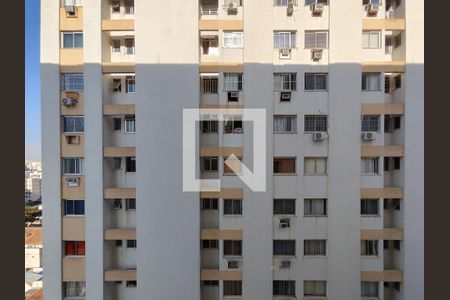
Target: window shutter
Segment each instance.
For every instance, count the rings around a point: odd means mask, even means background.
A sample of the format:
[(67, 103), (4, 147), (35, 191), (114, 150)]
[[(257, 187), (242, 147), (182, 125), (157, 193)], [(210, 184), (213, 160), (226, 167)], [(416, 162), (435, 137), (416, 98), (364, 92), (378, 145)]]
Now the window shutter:
[(314, 32), (305, 32), (305, 48), (307, 49), (311, 49), (315, 48), (315, 36)]
[(328, 33), (326, 32), (317, 32), (316, 35), (316, 48), (320, 48), (323, 49), (327, 48), (327, 39)]
[(369, 48), (369, 40), (370, 40), (369, 36), (369, 32), (363, 32), (362, 39), (363, 48)]

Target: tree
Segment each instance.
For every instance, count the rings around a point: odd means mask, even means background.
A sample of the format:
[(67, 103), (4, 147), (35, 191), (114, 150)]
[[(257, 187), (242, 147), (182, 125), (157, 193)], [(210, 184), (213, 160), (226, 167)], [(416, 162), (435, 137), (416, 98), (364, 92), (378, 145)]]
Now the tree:
[(38, 207), (33, 207), (25, 203), (25, 224), (34, 222), (37, 218), (41, 216), (41, 213)]

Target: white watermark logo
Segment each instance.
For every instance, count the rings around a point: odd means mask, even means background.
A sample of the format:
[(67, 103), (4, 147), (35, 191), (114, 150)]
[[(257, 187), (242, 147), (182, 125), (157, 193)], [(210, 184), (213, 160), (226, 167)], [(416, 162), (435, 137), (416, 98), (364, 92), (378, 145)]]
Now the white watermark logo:
[(235, 153), (230, 153), (224, 163), (230, 169), (254, 192), (266, 192), (266, 109), (244, 109), (222, 108), (218, 109), (212, 108), (210, 109), (183, 109), (183, 191), (189, 192), (208, 191), (220, 191), (221, 185), (220, 179), (198, 179), (197, 175), (199, 152), (199, 146), (197, 135), (196, 124), (203, 120), (216, 120), (222, 122), (224, 121), (224, 116), (237, 115), (242, 115), (242, 124), (252, 122), (253, 124), (253, 141), (252, 145), (253, 151), (252, 155), (253, 159), (253, 172), (248, 169), (241, 161)]

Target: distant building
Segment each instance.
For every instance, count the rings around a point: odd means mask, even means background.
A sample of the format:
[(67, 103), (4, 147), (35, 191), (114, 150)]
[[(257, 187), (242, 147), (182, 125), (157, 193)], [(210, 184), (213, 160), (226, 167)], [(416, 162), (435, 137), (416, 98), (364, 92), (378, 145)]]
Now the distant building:
[[(39, 200), (41, 197), (41, 183), (42, 173), (40, 170), (40, 162), (39, 165), (33, 167), (31, 164), (28, 168), (26, 164), (26, 169), (30, 169), (25, 171), (25, 201), (28, 202), (33, 202)], [(29, 168), (35, 168), (34, 170)]]
[(26, 227), (25, 230), (25, 269), (36, 268), (42, 268), (42, 227)]

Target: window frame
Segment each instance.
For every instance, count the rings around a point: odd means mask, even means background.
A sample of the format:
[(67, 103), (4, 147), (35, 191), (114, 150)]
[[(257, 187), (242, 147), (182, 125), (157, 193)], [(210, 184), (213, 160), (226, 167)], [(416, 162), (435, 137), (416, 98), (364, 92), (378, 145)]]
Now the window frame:
[(137, 247), (137, 240), (126, 240), (126, 248), (129, 249), (136, 249)]
[[(273, 201), (273, 215), (276, 216), (295, 216), (297, 208), (296, 210), (297, 199), (293, 198), (274, 198)], [(277, 207), (276, 202), (281, 203), (281, 207)], [(287, 205), (287, 202), (293, 202), (293, 205)], [(281, 211), (280, 211), (276, 208), (281, 208)], [(290, 210), (290, 208), (293, 208), (293, 211)]]
[[(292, 176), (297, 174), (297, 157), (273, 157), (273, 175), (288, 175)], [(285, 164), (288, 159), (289, 161), (293, 160), (294, 164), (294, 171), (292, 172), (287, 172), (286, 169), (287, 169)], [(276, 172), (275, 170), (275, 166), (276, 162), (279, 162), (280, 160), (283, 164), (283, 166), (279, 169), (283, 169), (282, 170), (281, 172)]]
[[(201, 198), (201, 210), (204, 211), (219, 210), (219, 199), (217, 198)], [(208, 205), (205, 204), (208, 203)]]
[[(223, 91), (226, 92), (237, 92), (242, 91), (243, 87), (243, 73), (224, 73)], [(237, 86), (237, 89), (233, 87)]]
[[(86, 252), (86, 250), (85, 241), (64, 241), (64, 256), (67, 257), (84, 257)], [(69, 254), (67, 253), (69, 244), (73, 244), (73, 253)], [(81, 247), (78, 246), (82, 245), (81, 246)]]
[(292, 92), (297, 90), (297, 73), (293, 72), (291, 73), (274, 73), (274, 92)]
[[(244, 132), (244, 126), (243, 116), (239, 115), (224, 115), (223, 118), (223, 134), (243, 134)], [(240, 122), (241, 126), (238, 126)], [(240, 128), (240, 130), (237, 129)]]
[[(307, 92), (315, 92), (313, 91), (320, 92), (324, 92), (328, 91), (328, 73), (305, 73), (304, 78), (304, 91)], [(323, 88), (318, 88), (318, 82), (317, 77), (324, 77), (324, 83), (325, 87)], [(312, 77), (313, 79), (313, 83), (314, 87), (313, 88), (309, 88), (307, 85), (307, 79)]]
[(136, 82), (135, 75), (131, 75), (133, 76), (126, 76), (125, 81), (126, 89), (126, 93), (135, 93), (136, 91)]
[[(381, 73), (373, 72), (366, 72), (362, 73), (362, 83), (361, 90), (364, 92), (378, 92), (382, 91), (381, 86)], [(374, 78), (376, 75), (377, 81), (377, 85), (376, 89), (372, 89), (371, 86), (370, 82), (370, 78)]]
[(361, 157), (361, 175), (364, 176), (377, 176), (381, 174), (380, 161), (380, 157)]
[[(323, 280), (304, 280), (304, 287), (303, 289), (305, 298), (306, 297), (326, 297), (327, 295), (327, 281)], [(313, 284), (313, 287), (314, 293), (310, 294), (307, 294), (306, 283)], [(317, 286), (319, 283), (324, 285), (323, 288), (324, 289), (324, 293), (323, 294), (317, 293), (318, 288)]]
[[(327, 176), (328, 168), (328, 158), (326, 157), (304, 157), (304, 176)], [(314, 160), (314, 173), (311, 173), (307, 172), (306, 168), (306, 164), (307, 160)], [(316, 170), (318, 170), (318, 163), (317, 165), (318, 160), (324, 160), (325, 162), (325, 169), (323, 173), (320, 173)]]
[(381, 129), (381, 120), (380, 115), (363, 115), (361, 118), (361, 132), (372, 132), (379, 133)]
[[(85, 214), (85, 205), (84, 200), (66, 199), (64, 199), (64, 216), (69, 216), (67, 217), (74, 216), (84, 216)], [(78, 203), (82, 203), (82, 205), (80, 206), (75, 205)], [(80, 208), (83, 208), (81, 209), (82, 213), (80, 212)]]
[[(223, 216), (242, 216), (243, 210), (242, 203), (242, 199), (234, 198), (225, 199), (222, 200), (223, 204)], [(227, 207), (227, 203), (231, 203), (229, 205), (231, 206)]]
[[(360, 213), (362, 217), (379, 217), (381, 213), (380, 210), (380, 200), (378, 199), (366, 199), (362, 198), (360, 201)], [(374, 212), (372, 211), (375, 206), (376, 210), (376, 213), (372, 213)], [(373, 203), (375, 202), (377, 204), (373, 206), (372, 205), (368, 205)]]
[[(297, 133), (297, 115), (274, 115), (273, 118), (273, 133), (276, 134), (293, 134)], [(278, 126), (276, 126), (276, 120), (282, 120), (282, 125), (281, 123), (282, 130), (277, 130)], [(292, 128), (289, 132), (288, 127)]]
[[(201, 172), (210, 173), (218, 173), (219, 171), (219, 157), (217, 156), (205, 156), (201, 157)], [(210, 168), (208, 169), (204, 168), (206, 167), (206, 161), (209, 161)], [(217, 169), (213, 168), (214, 162), (214, 160), (217, 167)]]
[[(379, 297), (379, 282), (371, 282), (361, 281), (361, 297), (366, 298), (374, 299), (378, 299)], [(370, 290), (377, 291), (374, 294), (370, 293)], [(364, 292), (365, 290), (369, 290), (369, 293), (365, 294)], [(363, 286), (364, 284), (368, 286), (370, 287), (364, 288)], [(372, 285), (376, 286), (376, 288), (372, 287), (369, 286)]]
[(296, 281), (294, 280), (273, 280), (273, 296), (281, 296), (292, 297), (296, 297)]
[(226, 297), (231, 297), (242, 296), (242, 281), (240, 280), (223, 280), (223, 296)]
[[(79, 134), (84, 133), (84, 116), (63, 116), (63, 132), (66, 133), (77, 133)], [(68, 121), (71, 119), (73, 119), (73, 130), (67, 130)], [(77, 128), (77, 121), (75, 120), (82, 120), (82, 127), (83, 127), (81, 131), (80, 130), (76, 130)], [(79, 127), (78, 129), (80, 129)]]
[(61, 73), (60, 76), (60, 90), (66, 92), (83, 92), (84, 90), (84, 74), (82, 73)]
[[(327, 240), (325, 239), (304, 239), (303, 256), (306, 257), (323, 257), (327, 256)], [(309, 251), (312, 246), (313, 253), (309, 253)], [(319, 251), (320, 249), (318, 248), (323, 248), (323, 252)], [(310, 243), (314, 244), (312, 245), (306, 245)], [(319, 244), (321, 245), (316, 245)]]
[[(328, 49), (329, 45), (329, 31), (327, 30), (305, 30), (304, 33), (304, 49)], [(325, 47), (319, 47), (318, 44), (318, 34), (322, 34), (325, 33), (326, 35), (326, 43)], [(307, 42), (307, 35), (312, 35), (310, 34), (314, 34), (314, 45), (312, 48)]]
[[(328, 130), (328, 115), (305, 115), (303, 125), (304, 123), (304, 127), (303, 129), (305, 134), (313, 134), (316, 132), (327, 132)], [(324, 128), (325, 126), (325, 130), (323, 130)], [(308, 123), (313, 123), (311, 124)], [(313, 130), (310, 129), (312, 128)]]
[(244, 47), (244, 32), (242, 31), (223, 31), (223, 37), (222, 39), (223, 43), (222, 48), (227, 49), (243, 49)]
[[(381, 30), (364, 30), (362, 33), (362, 48), (365, 49), (381, 49), (382, 47), (382, 38), (381, 40), (382, 34)], [(377, 36), (377, 43), (376, 47), (373, 46), (371, 36), (373, 35), (376, 34)], [(366, 46), (364, 43), (364, 35), (368, 35), (368, 43)]]
[[(84, 158), (80, 157), (63, 157), (62, 160), (63, 175), (83, 175), (84, 167)], [(75, 172), (66, 172), (66, 165), (69, 160), (74, 160), (75, 162)]]
[[(223, 256), (224, 258), (237, 257), (242, 257), (242, 240), (223, 240), (222, 244), (223, 248)], [(225, 253), (227, 249), (231, 249), (230, 253)], [(226, 243), (230, 245), (229, 247), (225, 245)]]
[(128, 173), (135, 173), (136, 171), (136, 157), (126, 157), (125, 164), (125, 172)]
[[(328, 209), (328, 203), (327, 198), (304, 198), (304, 209), (303, 213), (304, 217), (327, 217)], [(323, 214), (311, 213), (314, 211), (312, 203), (316, 201), (322, 201), (325, 203), (323, 204), (324, 210), (323, 208), (324, 212)], [(309, 209), (307, 209), (308, 204), (306, 203), (310, 202)]]
[(136, 120), (135, 115), (125, 115), (124, 122), (124, 133), (127, 134), (135, 134), (136, 132)]
[[(277, 31), (273, 31), (273, 48), (276, 49), (294, 49), (298, 48), (298, 33), (296, 30), (288, 31), (283, 31), (275, 30)], [(283, 36), (282, 40), (281, 36)]]
[[(371, 257), (379, 257), (379, 252), (380, 254), (379, 247), (379, 241), (377, 240), (361, 240), (361, 257), (366, 257), (364, 258)], [(372, 253), (372, 250), (374, 250), (374, 253)]]
[[(84, 36), (82, 31), (61, 31), (61, 43), (60, 48), (63, 49), (82, 49), (84, 45)], [(71, 35), (72, 37), (72, 46), (67, 46), (66, 48), (65, 41), (65, 36), (67, 35)], [(80, 36), (81, 34), (81, 47), (79, 44), (77, 47), (77, 43), (76, 36)]]
[[(297, 248), (295, 239), (274, 239), (273, 242), (273, 256), (276, 257), (283, 257), (287, 256), (292, 257), (296, 257)], [(293, 250), (293, 253), (290, 251)], [(278, 248), (277, 246), (278, 243)], [(280, 252), (278, 251), (281, 250)]]

